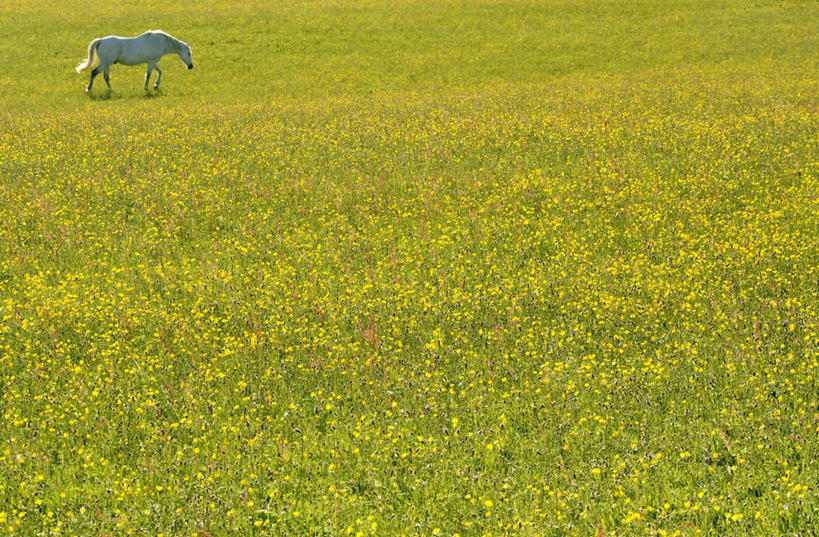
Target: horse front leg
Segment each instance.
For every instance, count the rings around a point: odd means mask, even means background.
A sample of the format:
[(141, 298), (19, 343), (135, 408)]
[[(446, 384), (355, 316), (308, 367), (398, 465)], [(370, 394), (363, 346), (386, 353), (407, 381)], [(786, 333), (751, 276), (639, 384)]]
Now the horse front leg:
[(156, 67), (155, 64), (149, 63), (148, 64), (147, 71), (146, 73), (144, 85), (144, 91), (148, 91), (149, 80), (152, 72), (155, 67)]
[(158, 74), (157, 78), (155, 82), (154, 87), (155, 90), (159, 90), (159, 86), (161, 79), (162, 74), (162, 70), (157, 65), (155, 68)]

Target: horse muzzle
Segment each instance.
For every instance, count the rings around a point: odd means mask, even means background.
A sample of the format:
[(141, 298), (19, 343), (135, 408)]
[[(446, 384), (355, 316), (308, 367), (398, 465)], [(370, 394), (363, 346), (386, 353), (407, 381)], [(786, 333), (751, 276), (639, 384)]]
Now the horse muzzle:
[(189, 63), (191, 64), (188, 64), (187, 68), (188, 70), (193, 69), (194, 66), (193, 63)]

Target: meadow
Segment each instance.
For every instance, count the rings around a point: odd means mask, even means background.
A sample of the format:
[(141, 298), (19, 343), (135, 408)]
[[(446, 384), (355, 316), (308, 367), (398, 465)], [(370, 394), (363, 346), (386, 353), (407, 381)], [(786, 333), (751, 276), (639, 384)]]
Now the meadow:
[[(372, 1), (202, 2), (3, 0), (0, 8), (0, 270), (0, 536), (491, 535), (812, 535), (819, 526), (819, 42), (819, 7), (812, 1)], [(74, 72), (93, 37), (136, 34), (158, 27), (191, 44), (195, 69), (166, 56), (161, 92), (142, 91), (144, 67), (112, 67), (110, 93), (99, 78), (90, 97), (83, 92), (89, 75)]]

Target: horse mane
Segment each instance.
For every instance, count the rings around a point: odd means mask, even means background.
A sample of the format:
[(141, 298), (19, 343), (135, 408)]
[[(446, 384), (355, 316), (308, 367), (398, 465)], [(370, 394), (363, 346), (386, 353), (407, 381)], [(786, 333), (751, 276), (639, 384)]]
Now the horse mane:
[(166, 41), (167, 44), (172, 48), (177, 49), (181, 48), (182, 42), (179, 40), (173, 37), (167, 33), (161, 30), (149, 30), (145, 33), (148, 33), (162, 36)]

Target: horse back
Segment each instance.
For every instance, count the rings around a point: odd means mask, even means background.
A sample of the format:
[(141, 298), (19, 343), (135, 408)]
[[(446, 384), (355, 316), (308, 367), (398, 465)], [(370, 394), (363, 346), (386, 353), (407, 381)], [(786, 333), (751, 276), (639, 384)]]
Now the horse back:
[(164, 34), (148, 31), (139, 36), (130, 38), (112, 35), (102, 39), (99, 46), (98, 51), (102, 63), (111, 64), (118, 63), (126, 65), (133, 65), (158, 60), (165, 52), (165, 39)]

